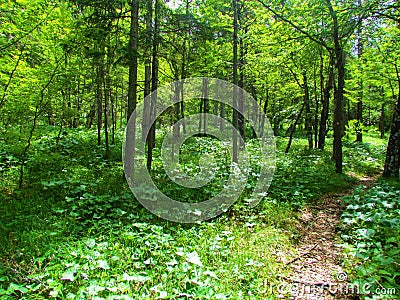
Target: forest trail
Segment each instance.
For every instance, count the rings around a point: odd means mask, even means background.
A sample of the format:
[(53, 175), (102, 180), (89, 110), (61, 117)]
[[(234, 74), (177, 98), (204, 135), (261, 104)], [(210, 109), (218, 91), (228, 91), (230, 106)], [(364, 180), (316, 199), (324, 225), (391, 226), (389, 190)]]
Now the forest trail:
[[(346, 295), (334, 292), (338, 286), (347, 284), (347, 275), (341, 266), (342, 258), (342, 250), (338, 245), (340, 242), (340, 234), (337, 229), (340, 223), (340, 216), (344, 208), (342, 204), (342, 197), (352, 195), (355, 188), (362, 185), (368, 188), (372, 187), (376, 181), (376, 177), (363, 177), (349, 190), (330, 195), (325, 195), (314, 205), (307, 205), (301, 211), (300, 219), (302, 226), (298, 228), (301, 237), (297, 249), (298, 255), (285, 263), (290, 272), (289, 276), (281, 278), (285, 281), (285, 289), (286, 293), (291, 289), (291, 295), (290, 299), (324, 299), (328, 300), (333, 299), (355, 299), (350, 295)], [(283, 294), (277, 297), (286, 298)]]

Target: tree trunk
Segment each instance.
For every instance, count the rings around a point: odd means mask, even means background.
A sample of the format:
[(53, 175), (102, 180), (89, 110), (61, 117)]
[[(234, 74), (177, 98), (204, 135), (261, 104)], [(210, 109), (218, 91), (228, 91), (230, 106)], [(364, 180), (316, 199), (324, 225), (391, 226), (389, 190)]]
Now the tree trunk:
[[(267, 112), (267, 110), (269, 102), (269, 91), (268, 84), (266, 84), (266, 90), (265, 99), (263, 107), (263, 111), (260, 115), (260, 124), (259, 137), (263, 137), (264, 133), (265, 120)], [(253, 136), (256, 137), (256, 135)]]
[(207, 118), (205, 114), (207, 114), (209, 113), (208, 96), (208, 80), (207, 78), (203, 78), (202, 81), (202, 95), (204, 119), (203, 120), (203, 134), (207, 134)]
[[(239, 44), (239, 52), (240, 56), (239, 65), (239, 78), (238, 85), (241, 89), (239, 91), (239, 97), (237, 105), (241, 113), (238, 113), (238, 126), (239, 132), (242, 138), (240, 140), (240, 149), (244, 151), (245, 143), (244, 145), (245, 139), (245, 133), (244, 102), (243, 104), (244, 98), (243, 90), (244, 86), (244, 64), (245, 48), (242, 37), (241, 36), (238, 40)], [(241, 23), (241, 11), (242, 7), (238, 10), (237, 17), (238, 15), (238, 28)], [(245, 35), (246, 33), (246, 28), (244, 33)]]
[(399, 90), (398, 93), (397, 102), (395, 108), (392, 121), (390, 137), (389, 138), (384, 169), (383, 176), (387, 178), (390, 177), (399, 178), (400, 160), (400, 76), (397, 64), (395, 64)]
[[(101, 135), (102, 124), (103, 102), (103, 90), (104, 68), (104, 58), (102, 53), (101, 53), (97, 61), (97, 68), (96, 89), (97, 111), (97, 144), (101, 146)], [(99, 51), (103, 52), (103, 48)]]
[(305, 120), (305, 127), (308, 143), (309, 149), (312, 149), (313, 147), (312, 126), (310, 105), (310, 101), (309, 90), (308, 85), (306, 72), (304, 72), (303, 75), (304, 95), (304, 105), (306, 113)]
[(150, 118), (153, 122), (148, 126), (151, 126), (150, 129), (147, 141), (147, 166), (148, 170), (152, 170), (151, 169), (153, 154), (153, 150), (155, 146), (156, 124), (155, 115), (156, 117), (156, 102), (157, 96), (156, 91), (158, 87), (158, 55), (159, 33), (159, 18), (160, 4), (160, 0), (155, 0), (154, 15), (154, 28), (152, 50), (152, 84), (151, 89), (153, 93), (152, 94), (150, 106)]
[(144, 98), (143, 116), (142, 125), (142, 141), (146, 141), (147, 132), (149, 124), (150, 112), (150, 101), (149, 97), (146, 97), (150, 94), (151, 88), (151, 54), (152, 32), (152, 0), (146, 0), (146, 33), (145, 68), (145, 75)]
[(111, 86), (111, 82), (110, 71), (112, 63), (112, 58), (113, 54), (110, 47), (110, 42), (108, 38), (108, 45), (107, 62), (104, 77), (104, 124), (105, 142), (106, 150), (105, 155), (105, 159), (108, 159), (110, 155), (109, 140), (109, 134), (108, 130), (109, 126), (109, 108), (110, 104)]
[(298, 115), (297, 116), (294, 123), (291, 127), (289, 139), (287, 146), (285, 150), (285, 153), (288, 153), (290, 149), (292, 141), (293, 135), (295, 133), (296, 125), (297, 125), (299, 121), (305, 106), (305, 102), (303, 102), (303, 104)]
[(317, 80), (316, 67), (314, 64), (314, 72), (313, 76), (314, 88), (314, 97), (315, 107), (313, 124), (314, 134), (314, 148), (317, 148), (318, 142), (318, 121), (319, 101), (317, 84)]
[(225, 103), (222, 103), (221, 101), (220, 108), (220, 130), (222, 133), (225, 129), (225, 121), (224, 123), (225, 117)]
[(385, 96), (384, 89), (385, 88), (381, 87), (381, 93), (382, 101), (381, 108), (381, 112), (379, 126), (380, 134), (380, 138), (383, 139), (385, 134), (385, 126), (386, 128), (385, 119)]
[(338, 19), (336, 13), (333, 8), (330, 0), (326, 0), (331, 17), (333, 21), (333, 28), (334, 50), (336, 62), (337, 76), (337, 88), (335, 91), (335, 95), (334, 100), (335, 100), (333, 129), (334, 133), (333, 152), (333, 157), (335, 161), (335, 172), (341, 174), (342, 172), (342, 159), (343, 161), (342, 152), (342, 139), (344, 126), (343, 121), (343, 100), (344, 96), (345, 72), (344, 51), (340, 42), (339, 31), (339, 26)]
[[(359, 90), (358, 95), (357, 110), (357, 114), (356, 135), (356, 141), (358, 142), (362, 142), (363, 140), (362, 134), (363, 114), (363, 83), (362, 78), (360, 75), (359, 82)], [(360, 26), (357, 32), (357, 54), (359, 62), (360, 65), (361, 63), (362, 49), (361, 30)], [(358, 0), (358, 3), (360, 7), (361, 5), (361, 0)], [(359, 71), (362, 72), (362, 70)]]
[(136, 108), (137, 96), (137, 83), (138, 55), (138, 24), (139, 0), (132, 0), (131, 3), (130, 29), (129, 42), (129, 76), (128, 93), (127, 116), (127, 121), (129, 121), (130, 116)]
[[(334, 73), (333, 70), (333, 61), (332, 58), (329, 67), (329, 72), (325, 87), (323, 92), (322, 99), (322, 107), (320, 121), (319, 133), (318, 140), (318, 149), (319, 149), (323, 150), (325, 145), (325, 139), (327, 132), (327, 122), (329, 115), (329, 100), (331, 91), (333, 88)], [(321, 82), (323, 79), (321, 76)], [(322, 72), (321, 75), (322, 76)]]
[(237, 103), (238, 99), (237, 95), (238, 91), (236, 87), (238, 86), (238, 5), (237, 0), (233, 0), (232, 5), (233, 3), (233, 10), (234, 18), (233, 25), (234, 29), (233, 36), (233, 82), (234, 86), (233, 97), (233, 125), (234, 129), (232, 133), (233, 151), (233, 156), (232, 160), (236, 163), (238, 162), (238, 152), (237, 133), (235, 129), (238, 129), (238, 122)]
[(115, 139), (116, 121), (116, 109), (115, 105), (117, 97), (118, 90), (118, 86), (119, 85), (115, 84), (115, 92), (113, 96), (112, 91), (110, 88), (110, 93), (111, 109), (112, 135), (112, 144), (115, 144)]

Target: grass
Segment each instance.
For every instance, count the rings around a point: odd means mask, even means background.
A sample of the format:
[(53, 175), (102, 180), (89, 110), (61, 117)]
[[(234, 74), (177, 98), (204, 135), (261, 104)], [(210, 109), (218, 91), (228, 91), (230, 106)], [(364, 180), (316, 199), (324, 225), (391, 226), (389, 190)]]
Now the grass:
[[(1, 167), (0, 199), (2, 210), (0, 217), (0, 297), (34, 299), (52, 298), (95, 299), (108, 298), (117, 299), (192, 298), (201, 299), (263, 299), (276, 297), (268, 286), (280, 284), (280, 275), (287, 275), (287, 271), (279, 259), (285, 256), (289, 259), (297, 255), (295, 248), (298, 240), (298, 211), (303, 205), (313, 203), (323, 194), (344, 190), (358, 181), (354, 176), (335, 174), (330, 151), (308, 150), (305, 139), (300, 136), (295, 137), (290, 154), (283, 153), (287, 139), (278, 136), (276, 170), (273, 182), (265, 199), (251, 210), (240, 200), (225, 214), (203, 224), (187, 225), (173, 223), (157, 218), (142, 207), (133, 197), (124, 179), (120, 155), (121, 134), (117, 135), (117, 144), (111, 148), (111, 159), (103, 160), (104, 146), (94, 146), (97, 138), (93, 132), (85, 130), (66, 130), (57, 144), (57, 129), (47, 127), (39, 130), (32, 146), (26, 170), (25, 184), (21, 190), (17, 189), (19, 158), (22, 148), (15, 135), (8, 136), (0, 143)], [(346, 173), (362, 174), (379, 172), (384, 153), (381, 144), (368, 143), (369, 136), (366, 143), (354, 146), (351, 142), (345, 143)], [(210, 188), (193, 196), (201, 199), (214, 191)], [(247, 196), (255, 181), (250, 179), (242, 198)], [(163, 187), (172, 195), (179, 195), (175, 186)], [(373, 161), (359, 159), (360, 154), (371, 157)], [(156, 168), (155, 175), (162, 175), (162, 171)], [(327, 140), (327, 149), (331, 149), (331, 140)], [(207, 141), (211, 148), (219, 144)], [(195, 161), (187, 157), (189, 165)]]

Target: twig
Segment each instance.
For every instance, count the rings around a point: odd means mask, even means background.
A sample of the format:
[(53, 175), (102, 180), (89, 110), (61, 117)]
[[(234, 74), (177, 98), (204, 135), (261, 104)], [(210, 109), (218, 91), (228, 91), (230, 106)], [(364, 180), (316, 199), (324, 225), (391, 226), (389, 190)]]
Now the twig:
[(285, 265), (287, 266), (293, 263), (298, 260), (304, 256), (305, 256), (311, 253), (311, 251), (312, 251), (320, 244), (318, 243), (317, 243), (306, 252), (301, 254), (293, 259), (287, 263)]

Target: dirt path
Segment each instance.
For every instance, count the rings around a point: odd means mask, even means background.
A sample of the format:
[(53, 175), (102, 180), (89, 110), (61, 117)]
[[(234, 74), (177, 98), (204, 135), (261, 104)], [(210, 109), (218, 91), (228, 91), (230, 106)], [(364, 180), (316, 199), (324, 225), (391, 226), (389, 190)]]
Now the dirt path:
[[(341, 266), (342, 259), (341, 248), (336, 245), (341, 241), (337, 230), (340, 223), (340, 216), (343, 209), (342, 202), (342, 197), (348, 195), (352, 195), (355, 187), (361, 185), (369, 187), (373, 185), (376, 178), (366, 177), (360, 178), (360, 182), (350, 190), (340, 193), (332, 195), (325, 195), (317, 204), (304, 207), (301, 212), (301, 221), (302, 225), (299, 229), (302, 237), (297, 248), (299, 255), (286, 263), (286, 267), (290, 269), (290, 276), (283, 278), (286, 286), (286, 291), (291, 290), (289, 294), (291, 299), (355, 299), (348, 295), (341, 295), (335, 290), (339, 290), (341, 286), (345, 286), (347, 282), (347, 275), (344, 271)], [(283, 294), (279, 297), (285, 298)]]

